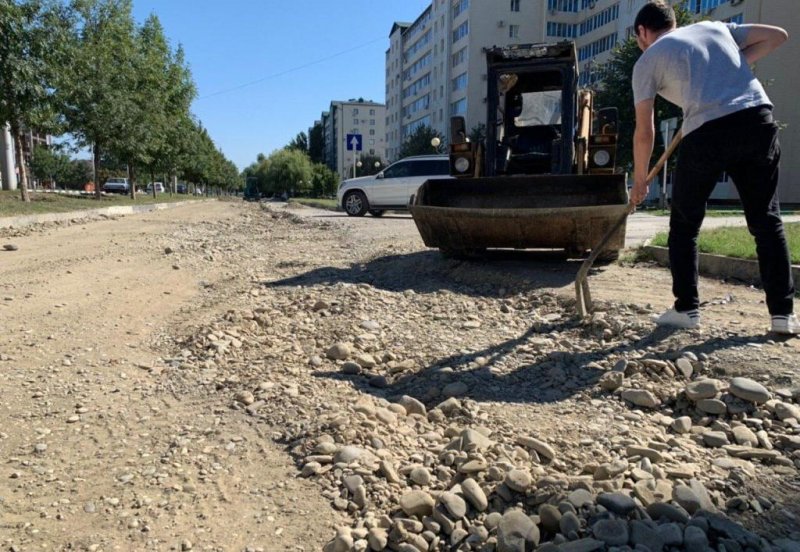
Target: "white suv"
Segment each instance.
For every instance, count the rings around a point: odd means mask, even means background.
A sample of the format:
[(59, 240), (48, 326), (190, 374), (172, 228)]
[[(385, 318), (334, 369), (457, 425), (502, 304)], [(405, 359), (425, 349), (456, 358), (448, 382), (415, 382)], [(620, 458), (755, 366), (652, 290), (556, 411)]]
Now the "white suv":
[(408, 157), (395, 162), (376, 175), (345, 180), (340, 185), (337, 195), (337, 202), (349, 216), (362, 216), (367, 212), (376, 217), (382, 216), (385, 210), (406, 210), (410, 198), (425, 181), (434, 178), (450, 178), (449, 158), (446, 154)]

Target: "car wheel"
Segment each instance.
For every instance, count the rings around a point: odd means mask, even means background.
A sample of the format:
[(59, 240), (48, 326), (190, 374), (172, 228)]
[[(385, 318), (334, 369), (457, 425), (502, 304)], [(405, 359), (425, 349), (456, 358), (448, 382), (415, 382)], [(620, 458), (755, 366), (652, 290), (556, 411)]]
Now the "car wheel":
[(381, 217), (384, 215), (385, 211), (383, 210), (372, 209), (368, 212), (374, 217)]
[(343, 202), (344, 209), (348, 216), (356, 216), (360, 217), (365, 215), (368, 210), (368, 202), (364, 193), (360, 191), (354, 191), (349, 193), (344, 197)]

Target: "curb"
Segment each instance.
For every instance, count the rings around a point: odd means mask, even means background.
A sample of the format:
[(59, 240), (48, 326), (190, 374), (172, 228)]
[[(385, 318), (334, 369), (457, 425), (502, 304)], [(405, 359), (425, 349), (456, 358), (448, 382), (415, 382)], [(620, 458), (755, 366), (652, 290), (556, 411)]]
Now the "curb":
[(200, 203), (206, 200), (193, 200), (176, 202), (141, 205), (121, 206), (114, 206), (96, 209), (90, 209), (57, 213), (48, 213), (0, 218), (0, 228), (16, 228), (39, 224), (97, 217), (112, 216), (120, 216), (143, 213), (174, 208), (192, 203)]
[[(754, 261), (704, 253), (699, 253), (699, 271), (701, 275), (729, 279), (735, 279), (760, 285), (760, 274), (758, 262)], [(642, 248), (660, 265), (669, 267), (668, 248), (646, 245)], [(792, 265), (792, 273), (795, 281), (800, 281), (800, 265)]]

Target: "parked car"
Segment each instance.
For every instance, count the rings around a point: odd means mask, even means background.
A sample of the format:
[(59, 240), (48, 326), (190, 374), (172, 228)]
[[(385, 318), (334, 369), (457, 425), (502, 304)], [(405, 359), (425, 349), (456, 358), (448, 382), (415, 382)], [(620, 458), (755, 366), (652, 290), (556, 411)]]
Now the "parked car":
[(188, 194), (188, 185), (185, 183), (178, 183), (177, 186), (176, 192), (179, 194)]
[(148, 194), (152, 194), (155, 187), (155, 193), (165, 193), (165, 188), (163, 183), (159, 182), (154, 182), (156, 183), (151, 183), (147, 185), (146, 191)]
[(129, 184), (127, 178), (123, 178), (111, 177), (113, 178), (108, 178), (103, 186), (103, 192), (110, 193), (116, 193), (125, 194), (129, 192)]
[(376, 217), (382, 216), (386, 210), (406, 210), (410, 198), (425, 181), (432, 178), (450, 178), (449, 156), (445, 155), (424, 155), (404, 158), (390, 165), (376, 175), (349, 179), (342, 182), (337, 193), (337, 202), (349, 216), (362, 216), (367, 212)]

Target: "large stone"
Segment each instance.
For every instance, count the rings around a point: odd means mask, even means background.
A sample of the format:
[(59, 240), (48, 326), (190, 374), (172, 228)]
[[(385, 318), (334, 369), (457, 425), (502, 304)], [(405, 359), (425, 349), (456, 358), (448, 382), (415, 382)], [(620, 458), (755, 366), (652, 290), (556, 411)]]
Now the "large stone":
[(351, 349), (349, 344), (341, 342), (338, 342), (333, 345), (327, 350), (326, 355), (329, 359), (336, 360), (344, 360), (348, 358), (351, 353)]
[(706, 446), (713, 448), (718, 448), (730, 444), (726, 434), (721, 431), (708, 431), (703, 434), (703, 441)]
[(538, 546), (540, 538), (539, 530), (533, 520), (522, 512), (518, 510), (512, 510), (505, 513), (499, 523), (497, 529), (497, 552), (525, 552), (530, 549)]
[(663, 502), (657, 502), (647, 506), (646, 510), (649, 516), (655, 520), (666, 519), (673, 522), (684, 524), (688, 523), (690, 516), (682, 507), (677, 506)]
[(737, 426), (732, 429), (733, 437), (737, 444), (745, 446), (757, 447), (759, 443), (758, 438), (754, 432), (745, 426)]
[(693, 401), (704, 399), (714, 398), (722, 387), (722, 383), (718, 380), (709, 378), (707, 379), (698, 380), (688, 383), (685, 391), (688, 398)]
[(702, 412), (713, 415), (724, 415), (727, 411), (727, 405), (722, 401), (718, 399), (701, 399), (696, 402), (696, 407)]
[(581, 528), (581, 520), (576, 514), (568, 510), (567, 512), (563, 513), (559, 523), (559, 529), (562, 534), (568, 538), (574, 538), (580, 535)]
[(453, 492), (446, 491), (440, 494), (438, 500), (446, 509), (453, 519), (457, 520), (466, 516), (467, 508), (465, 500)]
[(668, 524), (659, 525), (657, 531), (665, 546), (670, 547), (680, 547), (683, 543), (683, 531), (680, 525), (676, 523), (666, 523)]
[(689, 486), (679, 485), (673, 488), (673, 500), (683, 508), (692, 516), (697, 510), (701, 509), (701, 501), (700, 499)]
[(528, 490), (532, 483), (532, 477), (528, 471), (519, 469), (513, 469), (507, 473), (504, 481), (507, 486), (511, 489), (518, 492), (524, 492)]
[(344, 446), (335, 453), (334, 458), (334, 463), (343, 463), (348, 464), (357, 460), (364, 462), (371, 459), (372, 455), (366, 450), (356, 446)]
[(426, 407), (420, 401), (412, 397), (404, 395), (397, 402), (406, 409), (407, 414), (411, 415), (416, 414), (423, 416), (427, 416)]
[(680, 358), (675, 362), (676, 367), (686, 380), (690, 379), (694, 371), (692, 363), (689, 359), (685, 358)]
[(748, 401), (758, 404), (762, 404), (766, 402), (770, 399), (770, 393), (764, 386), (748, 378), (740, 377), (736, 377), (730, 382), (729, 392), (735, 396)]
[(605, 519), (599, 521), (592, 526), (592, 533), (595, 538), (602, 541), (610, 546), (622, 546), (627, 544), (629, 539), (628, 523), (624, 520), (618, 519)]
[(519, 436), (516, 440), (518, 444), (535, 451), (542, 457), (551, 462), (555, 457), (555, 452), (553, 448), (545, 442), (530, 436)]
[(477, 511), (482, 512), (486, 510), (488, 506), (488, 500), (483, 490), (475, 480), (471, 478), (468, 478), (461, 482), (461, 486), (462, 492), (467, 500)]
[(550, 504), (543, 504), (539, 509), (539, 516), (542, 527), (548, 532), (552, 534), (558, 533), (560, 529), (560, 521), (562, 517), (561, 511), (556, 507)]
[(492, 446), (495, 443), (490, 439), (477, 431), (473, 429), (465, 429), (455, 438), (448, 444), (447, 449), (450, 450), (457, 450), (466, 452), (475, 451), (482, 451)]
[(584, 538), (579, 540), (563, 543), (558, 546), (558, 552), (593, 552), (605, 549), (605, 542), (591, 538)]
[(689, 525), (684, 529), (684, 549), (688, 552), (707, 552), (709, 543), (706, 533), (701, 528)]
[(406, 515), (419, 517), (431, 515), (436, 502), (433, 497), (425, 491), (417, 490), (412, 490), (402, 495), (400, 499), (400, 506)]
[(593, 478), (598, 481), (603, 481), (611, 479), (625, 472), (628, 468), (628, 463), (621, 460), (614, 460), (612, 462), (598, 466), (593, 474)]
[(670, 500), (672, 496), (672, 484), (667, 480), (662, 479), (660, 480), (644, 480), (637, 482), (634, 486), (634, 494), (645, 507), (657, 502), (662, 502)]
[(620, 493), (602, 493), (597, 498), (597, 503), (601, 505), (608, 510), (616, 514), (626, 516), (635, 509), (636, 505), (634, 500), (630, 496)]
[(671, 423), (671, 427), (674, 432), (680, 434), (685, 434), (691, 431), (692, 426), (692, 422), (691, 418), (687, 416), (683, 416), (676, 419)]
[(590, 492), (584, 489), (576, 489), (567, 496), (567, 500), (577, 509), (587, 505), (591, 505), (594, 501), (594, 495)]
[(647, 390), (637, 389), (626, 389), (621, 392), (621, 398), (637, 406), (645, 408), (654, 408), (660, 404), (660, 402), (656, 396), (651, 392)]
[(656, 529), (649, 526), (645, 521), (635, 520), (630, 523), (630, 543), (634, 548), (640, 545), (644, 545), (649, 550), (653, 552), (662, 552), (664, 545), (662, 538)]
[(800, 422), (800, 408), (796, 405), (789, 403), (781, 402), (775, 403), (775, 415), (781, 420), (785, 420), (791, 418), (793, 418), (799, 422)]
[(598, 383), (601, 388), (607, 391), (613, 392), (620, 388), (624, 382), (624, 373), (613, 371), (604, 373), (599, 379)]
[(628, 457), (638, 456), (648, 458), (653, 463), (659, 463), (663, 461), (663, 455), (658, 451), (649, 447), (634, 445), (628, 445), (626, 448), (626, 453)]

